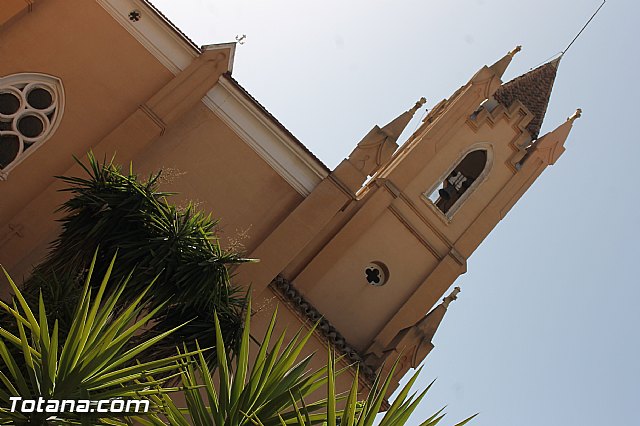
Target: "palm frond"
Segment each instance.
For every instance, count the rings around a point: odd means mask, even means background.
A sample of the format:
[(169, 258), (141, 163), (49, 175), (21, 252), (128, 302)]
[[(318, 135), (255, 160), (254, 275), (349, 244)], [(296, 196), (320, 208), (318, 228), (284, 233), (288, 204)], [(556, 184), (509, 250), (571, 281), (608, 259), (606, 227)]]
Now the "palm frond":
[[(198, 339), (204, 346), (214, 346), (213, 311), (218, 311), (226, 347), (233, 351), (237, 345), (246, 301), (244, 292), (231, 284), (228, 269), (232, 265), (249, 261), (237, 253), (223, 250), (216, 236), (217, 222), (190, 203), (181, 208), (169, 203), (170, 193), (159, 191), (160, 172), (141, 180), (131, 169), (124, 171), (111, 160), (99, 162), (90, 151), (86, 165), (76, 159), (88, 175), (81, 177), (57, 177), (67, 185), (62, 190), (72, 196), (58, 209), (65, 214), (61, 220), (62, 232), (52, 244), (50, 253), (43, 263), (36, 267), (31, 277), (22, 285), (22, 292), (32, 307), (36, 306), (41, 293), (47, 303), (49, 320), (58, 319), (59, 332), (62, 337), (70, 331), (73, 312), (69, 307), (75, 306), (87, 274), (92, 254), (99, 250), (94, 268), (96, 277), (104, 274), (117, 251), (119, 260), (112, 270), (106, 293), (114, 292), (124, 280), (128, 280), (115, 309), (136, 299), (151, 280), (156, 280), (153, 293), (148, 293), (142, 301), (150, 310), (163, 305), (158, 314), (157, 321), (144, 339), (161, 334), (191, 320), (188, 326), (171, 335), (155, 348), (158, 353), (173, 354), (183, 341), (192, 342)], [(211, 368), (215, 368), (216, 356), (214, 350), (205, 356)], [(95, 290), (101, 284), (93, 278), (89, 286)], [(8, 322), (5, 315), (0, 317), (0, 324)]]

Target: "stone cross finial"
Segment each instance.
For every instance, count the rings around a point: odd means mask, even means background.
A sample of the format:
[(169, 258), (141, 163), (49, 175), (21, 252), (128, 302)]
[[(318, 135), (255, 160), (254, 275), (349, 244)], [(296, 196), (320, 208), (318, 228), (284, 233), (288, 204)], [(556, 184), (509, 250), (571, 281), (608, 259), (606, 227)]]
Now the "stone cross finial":
[(457, 299), (457, 295), (459, 294), (461, 290), (460, 287), (456, 286), (449, 295), (444, 298), (443, 299), (443, 305), (447, 308), (451, 302)]

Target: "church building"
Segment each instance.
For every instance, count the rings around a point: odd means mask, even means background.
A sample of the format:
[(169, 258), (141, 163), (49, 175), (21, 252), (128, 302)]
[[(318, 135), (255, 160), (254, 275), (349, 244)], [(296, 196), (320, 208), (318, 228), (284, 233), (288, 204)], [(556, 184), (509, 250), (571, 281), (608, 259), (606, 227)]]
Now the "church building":
[[(401, 356), (393, 387), (408, 370), (420, 364), (434, 347), (434, 334), (461, 290), (454, 283), (467, 269), (467, 259), (542, 173), (564, 153), (564, 143), (580, 110), (547, 134), (539, 134), (560, 62), (558, 58), (504, 84), (501, 79), (519, 47), (500, 58), (491, 58), (454, 93), (431, 108), (414, 133), (406, 140), (398, 140), (415, 113), (424, 109), (423, 97), (383, 125), (376, 125), (344, 152), (345, 159), (331, 171), (232, 77), (236, 43), (215, 44), (198, 47), (147, 0), (2, 0), (0, 15), (0, 263), (18, 280), (42, 259), (59, 230), (55, 209), (67, 199), (54, 175), (77, 176), (84, 173), (72, 157), (85, 158), (89, 150), (125, 165), (131, 162), (140, 176), (162, 169), (176, 172), (162, 189), (178, 193), (178, 200), (196, 200), (200, 208), (220, 219), (226, 237), (245, 233), (246, 255), (261, 262), (239, 266), (234, 281), (252, 287), (254, 314), (252, 333), (259, 340), (274, 309), (278, 308), (278, 329), (291, 333), (320, 321), (308, 349), (323, 354), (330, 345), (341, 355), (344, 366), (359, 362), (362, 387), (369, 386), (375, 370)], [(314, 360), (316, 368), (327, 360), (321, 355)], [(340, 382), (344, 388), (351, 379), (345, 376)], [(3, 282), (0, 292), (5, 297), (8, 290)]]

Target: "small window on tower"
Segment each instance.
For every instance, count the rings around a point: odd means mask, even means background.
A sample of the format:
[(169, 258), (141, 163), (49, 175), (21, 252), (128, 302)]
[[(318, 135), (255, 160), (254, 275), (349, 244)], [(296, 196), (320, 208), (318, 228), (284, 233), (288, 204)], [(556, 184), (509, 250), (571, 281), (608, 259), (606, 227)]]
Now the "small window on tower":
[(367, 265), (364, 270), (364, 276), (367, 283), (373, 286), (377, 287), (386, 284), (389, 278), (389, 271), (386, 265), (379, 261), (373, 261)]
[(463, 196), (480, 176), (487, 164), (487, 150), (476, 150), (467, 154), (461, 162), (451, 170), (447, 176), (432, 192), (425, 195), (437, 208), (445, 214), (451, 212), (453, 207), (460, 201)]

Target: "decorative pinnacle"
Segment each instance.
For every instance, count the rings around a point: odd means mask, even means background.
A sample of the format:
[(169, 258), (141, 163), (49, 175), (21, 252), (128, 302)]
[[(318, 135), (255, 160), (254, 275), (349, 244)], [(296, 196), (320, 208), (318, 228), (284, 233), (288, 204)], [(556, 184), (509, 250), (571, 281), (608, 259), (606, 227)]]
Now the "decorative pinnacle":
[(411, 109), (410, 111), (413, 113), (414, 113), (426, 103), (427, 101), (425, 97), (421, 97)]
[(444, 298), (443, 299), (443, 305), (447, 308), (451, 302), (457, 299), (457, 295), (459, 294), (461, 290), (460, 287), (456, 286), (449, 295)]
[(581, 117), (582, 113), (582, 109), (580, 108), (578, 108), (573, 115), (567, 118), (567, 121), (571, 121), (572, 122)]
[(512, 51), (508, 52), (508, 55), (512, 57), (516, 54), (522, 50), (522, 46), (521, 45), (517, 45)]

